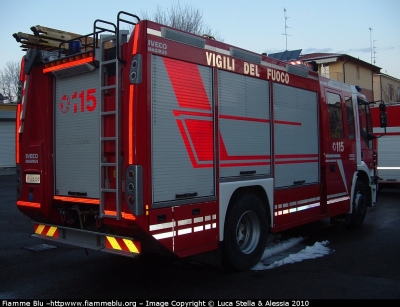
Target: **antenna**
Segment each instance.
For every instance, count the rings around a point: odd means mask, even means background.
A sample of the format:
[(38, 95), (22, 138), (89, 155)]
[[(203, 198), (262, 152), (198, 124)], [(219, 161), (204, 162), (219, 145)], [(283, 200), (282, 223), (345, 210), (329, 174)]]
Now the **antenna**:
[(377, 40), (373, 40), (373, 52), (374, 56), (373, 57), (373, 62), (375, 66), (376, 61), (376, 57), (377, 59), (376, 54), (377, 53), (375, 43)]
[(286, 8), (284, 8), (284, 12), (285, 24), (285, 33), (282, 33), (282, 35), (285, 35), (286, 39), (286, 49), (284, 50), (288, 50), (287, 47), (287, 37), (291, 35), (288, 35), (287, 32), (287, 28), (291, 28), (288, 26), (287, 25), (287, 19), (290, 18), (286, 16)]
[(369, 28), (370, 32), (370, 41), (371, 55), (371, 65), (372, 63), (373, 56), (373, 52), (372, 37), (372, 29), (371, 27)]

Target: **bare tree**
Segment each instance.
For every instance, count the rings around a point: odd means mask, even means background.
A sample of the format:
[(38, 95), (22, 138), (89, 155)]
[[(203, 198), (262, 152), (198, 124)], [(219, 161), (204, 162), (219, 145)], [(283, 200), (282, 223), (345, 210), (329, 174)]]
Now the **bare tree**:
[(5, 68), (0, 71), (0, 93), (2, 93), (4, 97), (8, 97), (11, 102), (16, 102), (18, 93), (19, 76), (20, 70), (20, 63), (15, 61), (13, 62), (7, 62)]
[(142, 13), (142, 19), (147, 19), (163, 24), (170, 26), (174, 28), (182, 30), (199, 35), (205, 35), (213, 37), (218, 40), (223, 41), (218, 36), (220, 35), (204, 24), (203, 19), (203, 14), (197, 9), (190, 5), (181, 6), (179, 1), (168, 9), (164, 9), (159, 5), (158, 5), (155, 13), (150, 17), (146, 12)]

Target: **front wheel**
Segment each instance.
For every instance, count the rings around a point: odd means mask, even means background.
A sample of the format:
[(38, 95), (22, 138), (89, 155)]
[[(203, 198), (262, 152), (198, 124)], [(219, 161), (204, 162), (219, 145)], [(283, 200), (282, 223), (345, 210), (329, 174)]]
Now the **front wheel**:
[(238, 199), (228, 211), (225, 223), (223, 247), (224, 266), (230, 269), (239, 270), (246, 270), (255, 266), (260, 260), (266, 246), (268, 231), (268, 222), (266, 210), (263, 204), (259, 198), (252, 194), (246, 194)]
[(367, 199), (366, 190), (364, 185), (361, 181), (357, 181), (356, 184), (354, 194), (354, 198), (352, 203), (353, 209), (352, 207), (352, 212), (350, 216), (350, 219), (349, 228), (353, 228), (353, 229), (361, 227), (365, 218), (367, 209)]

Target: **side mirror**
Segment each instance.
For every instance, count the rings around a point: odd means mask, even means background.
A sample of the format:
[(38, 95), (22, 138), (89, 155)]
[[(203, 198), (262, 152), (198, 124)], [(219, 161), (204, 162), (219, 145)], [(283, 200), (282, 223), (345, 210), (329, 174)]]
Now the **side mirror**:
[(381, 111), (380, 116), (380, 127), (382, 128), (386, 128), (388, 124), (387, 119), (387, 113), (385, 111)]

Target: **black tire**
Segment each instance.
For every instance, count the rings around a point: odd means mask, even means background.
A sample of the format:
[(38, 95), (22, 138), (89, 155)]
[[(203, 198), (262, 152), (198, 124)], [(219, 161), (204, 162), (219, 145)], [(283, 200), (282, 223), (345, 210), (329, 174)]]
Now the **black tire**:
[(227, 212), (227, 216), (225, 222), (223, 248), (223, 264), (226, 268), (240, 271), (247, 270), (255, 266), (260, 260), (265, 249), (268, 235), (268, 220), (266, 210), (263, 204), (259, 198), (252, 194), (247, 194), (240, 197)]
[(350, 216), (350, 222), (348, 226), (353, 229), (361, 227), (364, 221), (366, 215), (367, 207), (367, 199), (366, 190), (364, 185), (361, 181), (357, 181), (356, 184), (354, 194), (354, 198), (352, 203), (353, 209), (352, 207), (352, 212)]

